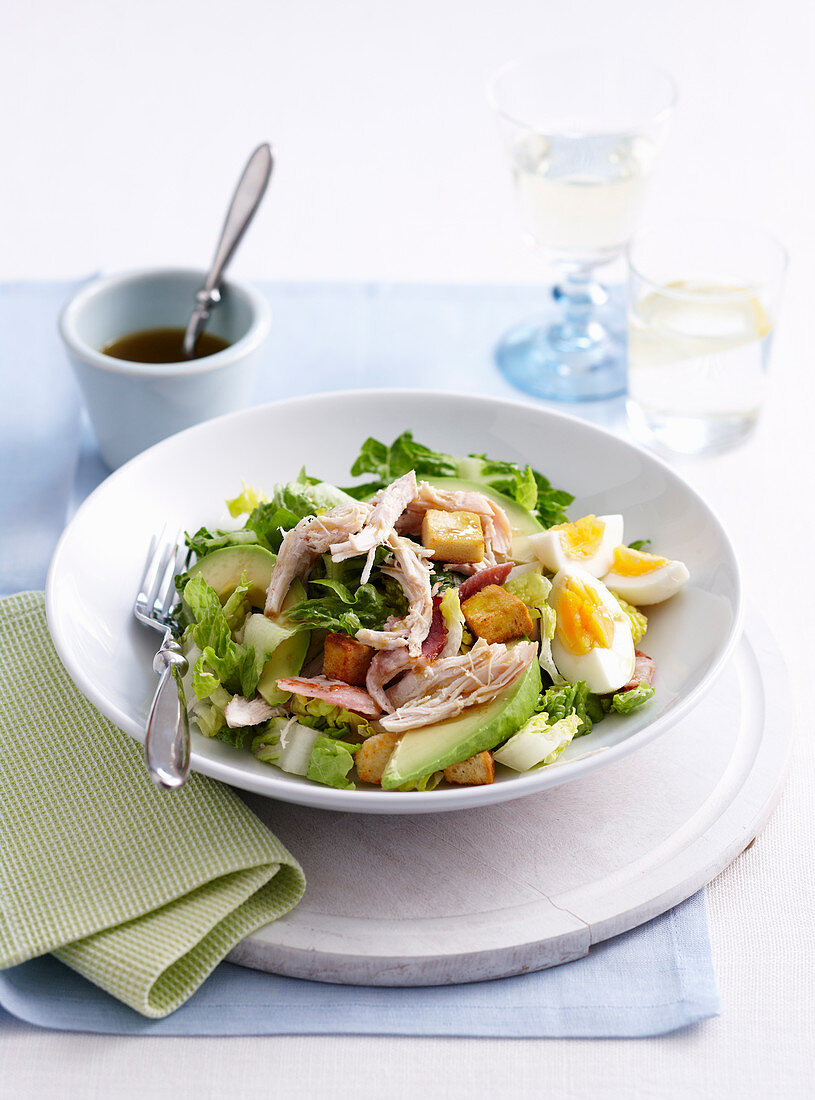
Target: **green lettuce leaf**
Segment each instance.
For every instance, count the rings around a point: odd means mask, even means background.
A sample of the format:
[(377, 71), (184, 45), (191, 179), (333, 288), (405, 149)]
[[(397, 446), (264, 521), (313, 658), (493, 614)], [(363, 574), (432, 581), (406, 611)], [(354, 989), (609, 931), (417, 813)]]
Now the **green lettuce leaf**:
[(353, 636), (363, 627), (381, 629), (389, 615), (393, 614), (393, 600), (380, 591), (371, 583), (362, 584), (354, 591), (340, 581), (326, 577), (313, 579), (309, 583), (309, 594), (315, 590), (329, 590), (327, 595), (310, 598), (287, 613), (290, 620), (307, 629), (325, 629), (331, 632), (343, 632)]
[(533, 715), (501, 748), (494, 752), (494, 760), (517, 771), (526, 771), (553, 763), (579, 731), (581, 721), (577, 714), (573, 713), (550, 724), (549, 716), (545, 711)]
[(632, 638), (635, 645), (642, 639), (647, 630), (647, 618), (642, 611), (625, 601), (620, 595), (612, 591), (612, 594), (630, 621), (632, 632)]
[(651, 546), (652, 540), (650, 539), (645, 539), (643, 540), (636, 540), (628, 544), (629, 548), (639, 551), (646, 551)]
[(568, 683), (552, 686), (540, 696), (536, 711), (544, 711), (548, 714), (550, 722), (553, 724), (575, 713), (580, 718), (580, 727), (574, 736), (582, 736), (591, 732), (593, 723), (599, 722), (606, 714), (598, 696), (590, 692), (584, 680), (576, 683)]
[(192, 716), (200, 731), (205, 737), (214, 738), (226, 725), (226, 721), (224, 711), (231, 698), (230, 694), (217, 685), (207, 699), (195, 702), (192, 709)]
[(268, 501), (268, 497), (262, 492), (249, 485), (242, 478), (242, 491), (237, 497), (225, 502), (230, 514), (234, 518), (242, 514), (250, 513), (261, 504)]
[(484, 455), (456, 456), (432, 450), (414, 440), (412, 433), (408, 431), (399, 436), (390, 447), (372, 437), (366, 440), (351, 470), (352, 476), (373, 475), (373, 480), (344, 490), (358, 499), (364, 499), (413, 468), (418, 478), (439, 476), (456, 477), (479, 481), (506, 495), (533, 514), (545, 528), (568, 520), (564, 509), (574, 500), (572, 495), (562, 490), (554, 489), (544, 476), (530, 467), (491, 459)]
[(650, 700), (655, 694), (654, 687), (645, 683), (641, 683), (636, 687), (613, 695), (611, 701), (611, 710), (621, 714), (627, 714)]
[(253, 544), (258, 542), (257, 534), (253, 531), (249, 530), (225, 531), (218, 528), (213, 532), (202, 526), (192, 535), (187, 533), (185, 537), (186, 544), (200, 559), (213, 551), (227, 546)]
[(568, 520), (565, 509), (575, 498), (566, 491), (555, 489), (544, 475), (528, 466), (522, 467), (515, 463), (497, 461), (482, 455), (474, 455), (469, 458), (481, 458), (482, 468), (474, 476), (515, 501), (530, 512), (545, 528)]
[(375, 732), (368, 719), (346, 709), (319, 699), (308, 699), (294, 694), (291, 700), (290, 707), (300, 723), (328, 733), (332, 736), (346, 738), (356, 735), (366, 738)]
[(234, 728), (224, 725), (215, 735), (217, 739), (227, 744), (240, 749), (244, 748), (245, 741), (248, 736), (254, 735), (256, 731), (256, 727), (240, 727)]
[(531, 571), (505, 583), (505, 588), (524, 602), (530, 610), (534, 619), (539, 619), (539, 663), (556, 685), (563, 683), (563, 679), (558, 672), (552, 656), (551, 642), (554, 637), (556, 628), (556, 614), (547, 602), (551, 587), (551, 581), (539, 572)]
[(344, 490), (358, 499), (363, 499), (362, 489), (368, 495), (413, 469), (418, 478), (430, 476), (456, 476), (458, 467), (455, 459), (448, 455), (434, 451), (415, 441), (411, 431), (405, 431), (389, 447), (373, 438), (369, 438), (363, 443), (360, 453), (351, 468), (352, 476), (357, 477), (366, 474), (373, 474), (375, 479), (363, 485)]
[(282, 718), (273, 718), (258, 731), (257, 728), (249, 749), (253, 755), (263, 763), (277, 764), (280, 750), (281, 730), (287, 725), (288, 719)]
[(340, 789), (353, 790), (356, 786), (347, 776), (354, 763), (354, 754), (358, 746), (325, 736), (319, 736), (314, 744), (308, 764), (307, 778), (318, 783)]
[(239, 616), (248, 586), (241, 584), (229, 598), (225, 607), (221, 606), (217, 592), (199, 574), (187, 582), (182, 596), (194, 620), (191, 630), (191, 638), (201, 651), (193, 669), (192, 682), (198, 699), (206, 697), (220, 684), (233, 694), (241, 694), (249, 698), (254, 695), (259, 677), (253, 648), (237, 644), (231, 637), (230, 616), (234, 619)]

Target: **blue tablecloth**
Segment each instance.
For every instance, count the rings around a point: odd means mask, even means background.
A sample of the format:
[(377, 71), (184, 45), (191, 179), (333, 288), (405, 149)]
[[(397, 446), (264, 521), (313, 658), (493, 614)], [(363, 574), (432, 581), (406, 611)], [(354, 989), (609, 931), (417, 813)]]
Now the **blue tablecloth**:
[[(581, 1037), (649, 1036), (664, 1033), (716, 1015), (719, 1001), (710, 955), (704, 900), (701, 892), (674, 910), (633, 931), (593, 948), (586, 958), (536, 974), (462, 986), (413, 989), (345, 987), (280, 978), (223, 964), (190, 1001), (166, 1020), (146, 1021), (47, 956), (0, 974), (0, 1005), (5, 1012), (39, 1026), (123, 1034), (199, 1035), (325, 1033), (419, 1035)], [(490, 349), (505, 328), (534, 313), (544, 291), (530, 287), (325, 284), (267, 284), (275, 321), (256, 391), (257, 402), (320, 390), (386, 386), (448, 389), (518, 397), (493, 369)], [(0, 423), (0, 593), (43, 586), (51, 551), (70, 512), (107, 473), (95, 450), (54, 325), (59, 306), (72, 290), (68, 284), (35, 283), (0, 286), (0, 372), (3, 382)], [(611, 425), (620, 423), (621, 402), (607, 402), (578, 409), (596, 421)]]

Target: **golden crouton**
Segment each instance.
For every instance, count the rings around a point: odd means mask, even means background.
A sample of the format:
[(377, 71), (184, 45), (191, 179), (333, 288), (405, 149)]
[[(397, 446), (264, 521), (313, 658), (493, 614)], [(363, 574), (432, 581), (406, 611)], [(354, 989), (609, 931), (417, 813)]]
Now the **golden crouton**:
[(353, 686), (364, 686), (368, 670), (375, 652), (373, 648), (361, 643), (349, 635), (342, 633), (333, 633), (326, 636), (324, 647), (323, 674), (330, 679), (341, 680)]
[(488, 585), (465, 601), (461, 608), (468, 627), (476, 635), (489, 643), (504, 642), (524, 636), (530, 636), (535, 628), (528, 608), (519, 598), (502, 587), (495, 585)]
[(355, 754), (355, 764), (358, 775), (361, 781), (379, 785), (384, 771), (390, 757), (399, 739), (397, 735), (392, 733), (383, 731), (370, 737), (365, 740)]
[(478, 563), (484, 558), (485, 544), (480, 518), (476, 513), (465, 511), (448, 512), (443, 510), (429, 509), (424, 515), (421, 532), (422, 543), (424, 547), (433, 551), (434, 559), (446, 563)]
[(444, 770), (444, 777), (447, 782), (468, 785), (481, 785), (490, 784), (494, 781), (495, 769), (493, 758), (489, 751), (484, 751), (465, 760), (450, 766)]

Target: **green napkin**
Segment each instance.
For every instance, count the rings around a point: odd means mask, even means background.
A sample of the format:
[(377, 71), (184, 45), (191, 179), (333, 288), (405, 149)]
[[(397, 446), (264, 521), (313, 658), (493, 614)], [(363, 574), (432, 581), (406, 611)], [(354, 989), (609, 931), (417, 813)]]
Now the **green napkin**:
[(235, 944), (255, 929), (285, 914), (299, 901), (306, 886), (300, 865), (228, 787), (195, 774), (180, 792), (156, 789), (145, 770), (142, 747), (100, 715), (75, 687), (60, 662), (47, 631), (43, 593), (21, 593), (0, 602), (0, 969), (52, 950), (59, 959), (145, 1016), (157, 1019), (173, 1011), (189, 997)]

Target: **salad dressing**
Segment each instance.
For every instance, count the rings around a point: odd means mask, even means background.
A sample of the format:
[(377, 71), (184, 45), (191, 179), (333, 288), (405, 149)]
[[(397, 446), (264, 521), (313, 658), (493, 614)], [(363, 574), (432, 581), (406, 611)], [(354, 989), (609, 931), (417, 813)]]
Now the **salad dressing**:
[[(135, 363), (160, 364), (180, 363), (186, 360), (182, 350), (185, 331), (184, 327), (156, 327), (135, 332), (125, 335), (107, 343), (100, 349), (103, 354), (122, 360)], [(230, 346), (230, 342), (220, 336), (204, 330), (198, 337), (192, 358), (200, 359), (224, 350)]]

